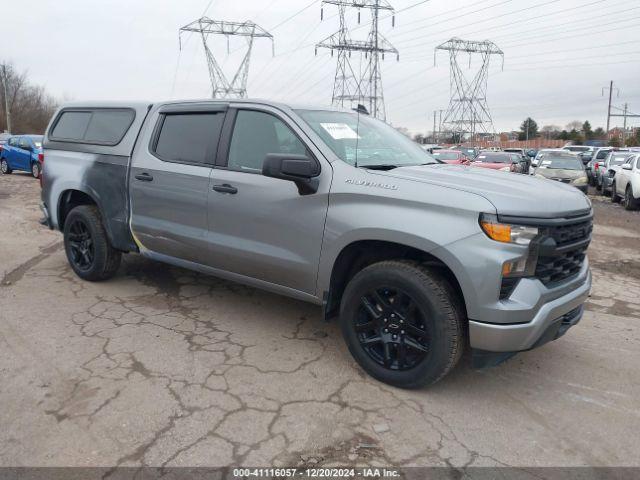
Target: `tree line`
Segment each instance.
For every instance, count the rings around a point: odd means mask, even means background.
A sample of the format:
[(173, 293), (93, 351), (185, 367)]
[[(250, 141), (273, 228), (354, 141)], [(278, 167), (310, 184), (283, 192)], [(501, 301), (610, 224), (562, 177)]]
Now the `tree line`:
[(29, 80), (27, 71), (20, 71), (11, 63), (0, 63), (0, 132), (8, 131), (6, 110), (7, 106), (10, 114), (11, 133), (18, 134), (43, 134), (50, 119), (57, 107), (58, 103), (54, 97), (47, 93), (43, 86), (32, 84)]
[(599, 127), (593, 129), (589, 121), (573, 121), (567, 124), (564, 129), (555, 125), (545, 125), (540, 130), (536, 121), (529, 117), (522, 122), (518, 135), (518, 140), (524, 140), (542, 137), (547, 139), (571, 141), (577, 144), (581, 144), (586, 141), (599, 140), (605, 141), (611, 146), (617, 147), (626, 146), (636, 146), (640, 145), (640, 129), (636, 129), (633, 135), (629, 135), (622, 141), (617, 137), (608, 138), (607, 133), (603, 128)]

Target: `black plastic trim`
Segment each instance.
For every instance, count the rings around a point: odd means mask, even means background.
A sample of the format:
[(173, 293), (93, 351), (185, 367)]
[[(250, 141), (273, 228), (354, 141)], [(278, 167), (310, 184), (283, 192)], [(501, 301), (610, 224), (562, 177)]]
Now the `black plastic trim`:
[(593, 209), (586, 209), (562, 217), (548, 218), (527, 217), (523, 217), (503, 215), (498, 215), (498, 220), (502, 223), (506, 223), (527, 226), (536, 226), (538, 227), (564, 225), (589, 221), (593, 219)]

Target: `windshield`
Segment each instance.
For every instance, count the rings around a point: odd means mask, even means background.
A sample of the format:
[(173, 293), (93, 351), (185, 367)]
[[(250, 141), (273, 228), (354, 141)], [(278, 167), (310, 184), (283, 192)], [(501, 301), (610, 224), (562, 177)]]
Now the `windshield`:
[(574, 157), (570, 156), (555, 156), (557, 157), (548, 156), (543, 159), (539, 168), (557, 169), (576, 170), (583, 170), (583, 166), (582, 162), (578, 159)]
[(456, 160), (459, 158), (459, 154), (451, 152), (434, 152), (433, 155), (436, 158), (440, 160), (446, 161), (447, 160)]
[(511, 155), (507, 154), (485, 153), (481, 153), (475, 160), (479, 162), (486, 163), (503, 163), (508, 164), (512, 163), (512, 159)]
[(387, 167), (391, 168), (403, 166), (431, 164), (439, 163), (436, 159), (414, 142), (390, 126), (367, 115), (347, 112), (316, 110), (297, 110), (297, 112), (310, 127), (314, 130), (339, 158), (350, 165), (362, 167)]
[(613, 166), (622, 165), (626, 160), (629, 156), (630, 155), (615, 155), (617, 156), (612, 156), (609, 160), (609, 166)]

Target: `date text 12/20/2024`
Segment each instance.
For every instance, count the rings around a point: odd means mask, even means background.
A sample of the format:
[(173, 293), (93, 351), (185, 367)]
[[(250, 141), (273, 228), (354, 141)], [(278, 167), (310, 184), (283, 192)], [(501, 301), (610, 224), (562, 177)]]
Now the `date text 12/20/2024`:
[(400, 472), (395, 469), (379, 468), (370, 468), (365, 468), (238, 468), (233, 470), (233, 474), (234, 478), (242, 479), (247, 478), (392, 478), (400, 476)]

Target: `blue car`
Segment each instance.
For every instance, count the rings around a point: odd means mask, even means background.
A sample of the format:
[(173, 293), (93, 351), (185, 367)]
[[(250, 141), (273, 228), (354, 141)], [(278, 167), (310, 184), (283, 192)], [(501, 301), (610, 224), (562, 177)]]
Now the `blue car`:
[(16, 170), (26, 171), (31, 173), (34, 178), (39, 178), (41, 173), (41, 161), (43, 152), (42, 147), (42, 141), (43, 137), (40, 135), (20, 135), (13, 136), (4, 144), (0, 154), (0, 169), (3, 174), (9, 174)]

